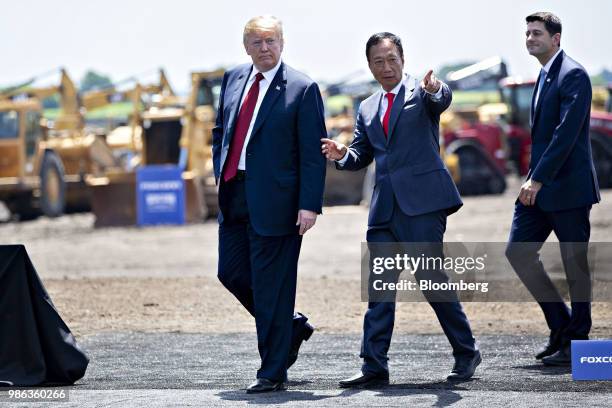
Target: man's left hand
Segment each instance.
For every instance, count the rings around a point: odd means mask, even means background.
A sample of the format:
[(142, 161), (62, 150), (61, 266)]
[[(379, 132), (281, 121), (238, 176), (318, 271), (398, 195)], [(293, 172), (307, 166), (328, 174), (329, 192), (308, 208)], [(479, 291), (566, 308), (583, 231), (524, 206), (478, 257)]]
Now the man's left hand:
[(421, 83), (421, 87), (427, 92), (431, 94), (434, 94), (438, 92), (440, 88), (441, 84), (441, 83), (433, 73), (433, 70), (429, 70), (423, 79)]
[(521, 203), (526, 206), (531, 206), (535, 204), (537, 194), (542, 187), (542, 183), (540, 182), (529, 179), (522, 186), (518, 198)]
[(299, 234), (304, 235), (309, 229), (313, 227), (316, 222), (317, 213), (308, 210), (300, 209), (298, 212), (298, 216), (296, 226), (299, 226)]

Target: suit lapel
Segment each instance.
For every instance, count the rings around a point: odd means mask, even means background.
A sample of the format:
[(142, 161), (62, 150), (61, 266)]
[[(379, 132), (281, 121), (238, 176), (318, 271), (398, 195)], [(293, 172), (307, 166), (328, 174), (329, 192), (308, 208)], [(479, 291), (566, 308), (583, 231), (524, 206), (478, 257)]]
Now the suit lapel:
[(392, 138), (393, 132), (396, 124), (405, 104), (409, 101), (412, 96), (413, 92), (415, 88), (415, 81), (409, 76), (404, 82), (395, 98), (393, 103), (389, 121), (389, 133), (387, 138), (387, 144)]
[(286, 66), (282, 62), (266, 93), (258, 111), (257, 115), (251, 134), (251, 139), (256, 136), (257, 132), (264, 122), (276, 100), (285, 90), (287, 81), (286, 76)]
[(533, 127), (533, 125), (535, 117), (535, 105), (534, 107), (536, 93), (537, 91), (538, 83), (536, 80), (532, 93), (532, 98), (530, 108), (530, 127)]
[(404, 83), (405, 91), (405, 93), (403, 105), (404, 107), (411, 100), (414, 93), (414, 89), (416, 88), (417, 82), (417, 78), (415, 77), (408, 76), (408, 77)]
[(225, 145), (229, 146), (234, 133), (234, 129), (238, 115), (240, 106), (241, 98), (245, 90), (246, 85), (248, 81), (252, 68), (252, 66), (243, 71), (238, 77), (235, 83), (235, 87), (233, 90), (230, 103), (229, 104), (229, 116), (228, 120), (229, 126), (229, 130), (226, 135), (227, 137), (223, 140), (225, 141)]
[(372, 99), (377, 103), (373, 104), (370, 110), (372, 119), (370, 121), (372, 129), (375, 131), (375, 135), (380, 138), (386, 143), (386, 139), (382, 125), (381, 119), (379, 114), (379, 110), (382, 99), (384, 95), (382, 91), (378, 91), (377, 97)]
[[(539, 115), (540, 108), (543, 100), (551, 82), (553, 74), (551, 68), (551, 72), (547, 73), (546, 78), (543, 85), (542, 84), (542, 88), (538, 97), (537, 104), (534, 111), (534, 124), (537, 119)], [(536, 90), (534, 90), (534, 93), (537, 92), (537, 83), (536, 85)]]
[(389, 120), (389, 125), (388, 134), (386, 139), (387, 145), (391, 139), (395, 125), (403, 107), (404, 96), (405, 92), (405, 87), (406, 86), (402, 85), (399, 90), (397, 95), (395, 96), (394, 101), (392, 105)]
[[(537, 104), (534, 111), (533, 126), (536, 122), (539, 116), (540, 108), (546, 95), (546, 93), (550, 87), (550, 84), (557, 78), (561, 65), (562, 61), (564, 57), (564, 53), (562, 50), (553, 63), (547, 75), (539, 95), (538, 98)], [(534, 90), (534, 96), (537, 89), (537, 82), (536, 84), (536, 90)]]

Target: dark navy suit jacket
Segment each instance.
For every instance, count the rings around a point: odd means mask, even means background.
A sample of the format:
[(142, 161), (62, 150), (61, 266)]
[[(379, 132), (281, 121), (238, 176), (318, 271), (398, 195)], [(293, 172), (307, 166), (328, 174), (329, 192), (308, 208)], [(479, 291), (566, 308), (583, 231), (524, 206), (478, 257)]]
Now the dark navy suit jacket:
[[(320, 150), (320, 138), (326, 137), (323, 104), (318, 86), (309, 78), (281, 62), (280, 68), (271, 83), (259, 109), (246, 150), (246, 192), (250, 223), (258, 234), (268, 236), (286, 235), (295, 232), (298, 209), (303, 209), (321, 213), (325, 178), (325, 159)], [(218, 112), (213, 133), (213, 160), (215, 176), (218, 181), (226, 160), (238, 113), (241, 98), (252, 68), (252, 64), (245, 64), (226, 72), (223, 79)], [(218, 221), (223, 222), (222, 209)]]
[(536, 203), (543, 211), (556, 211), (593, 205), (600, 200), (599, 189), (592, 157), (589, 127), (592, 89), (589, 77), (583, 67), (561, 51), (551, 66), (543, 86), (531, 119), (532, 146), (529, 178), (544, 183), (536, 198)]
[(373, 226), (385, 223), (391, 218), (395, 197), (402, 212), (411, 216), (424, 214), (444, 209), (449, 214), (458, 210), (462, 204), (459, 194), (453, 181), (440, 156), (439, 149), (439, 115), (451, 104), (452, 94), (447, 85), (443, 84), (442, 97), (436, 102), (420, 86), (415, 78), (407, 77), (395, 98), (392, 107), (389, 124), (389, 137), (385, 137), (379, 114), (379, 106), (384, 94), (381, 90), (362, 102), (359, 108), (356, 122), (355, 137), (349, 148), (349, 158), (340, 169), (357, 170), (367, 166), (375, 159), (376, 175), (369, 217), (368, 225)]

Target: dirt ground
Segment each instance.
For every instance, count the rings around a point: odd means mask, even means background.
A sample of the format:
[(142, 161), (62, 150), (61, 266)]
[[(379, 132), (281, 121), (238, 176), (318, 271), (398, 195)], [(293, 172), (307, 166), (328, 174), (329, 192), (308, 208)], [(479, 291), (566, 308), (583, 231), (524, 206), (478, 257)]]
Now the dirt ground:
[[(213, 333), (254, 332), (253, 319), (216, 279), (217, 241), (217, 226), (215, 221), (180, 227), (94, 229), (92, 214), (76, 214), (53, 219), (42, 218), (31, 222), (0, 224), (0, 240), (2, 244), (19, 243), (25, 245), (57, 308), (71, 329), (80, 337), (105, 331), (169, 331)], [(365, 305), (360, 299), (359, 248), (365, 237), (367, 209), (353, 206), (328, 208), (305, 238), (301, 255), (296, 309), (308, 315), (320, 331), (331, 333), (360, 333)], [(515, 181), (503, 196), (465, 197), (465, 206), (459, 213), (449, 218), (446, 241), (473, 241), (506, 242), (511, 221), (514, 197), (519, 184)], [(535, 303), (465, 303), (464, 307), (476, 334), (543, 334), (547, 332), (542, 314)], [(434, 314), (427, 303), (398, 303), (395, 330), (408, 333), (442, 333)], [(611, 242), (612, 190), (602, 193), (602, 203), (594, 206), (591, 214), (592, 241)], [(593, 307), (593, 337), (612, 337), (612, 303), (595, 303)]]
[[(46, 285), (58, 309), (76, 335), (84, 335), (108, 331), (126, 331), (212, 333), (250, 332), (255, 330), (253, 319), (245, 310), (221, 285), (216, 279), (204, 277), (187, 278), (114, 278), (47, 280)], [(363, 315), (367, 305), (359, 299), (360, 281), (318, 278), (314, 279), (299, 279), (296, 309), (308, 315), (319, 331), (330, 333), (361, 333)], [(475, 303), (464, 303), (464, 307), (476, 334), (547, 334), (540, 308), (534, 303)], [(442, 333), (432, 310), (427, 303), (413, 302), (398, 303), (396, 315), (396, 331), (415, 334)], [(595, 337), (610, 337), (612, 333), (612, 308), (609, 303), (594, 303), (593, 308), (594, 327), (591, 334)]]

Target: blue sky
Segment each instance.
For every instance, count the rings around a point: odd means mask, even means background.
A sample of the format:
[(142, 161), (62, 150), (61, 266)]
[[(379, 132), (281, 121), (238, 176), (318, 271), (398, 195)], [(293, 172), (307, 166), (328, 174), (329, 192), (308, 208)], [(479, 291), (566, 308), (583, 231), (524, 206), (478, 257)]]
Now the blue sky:
[(14, 0), (3, 4), (0, 16), (0, 85), (7, 85), (63, 65), (76, 80), (90, 67), (116, 80), (164, 65), (175, 88), (187, 90), (189, 71), (215, 68), (249, 61), (242, 46), (242, 30), (245, 22), (254, 15), (273, 14), (283, 20), (286, 41), (283, 60), (318, 80), (335, 80), (358, 70), (368, 71), (363, 49), (370, 34), (380, 31), (391, 31), (401, 36), (404, 43), (407, 71), (418, 74), (456, 61), (477, 60), (500, 54), (508, 63), (511, 73), (529, 77), (537, 75), (539, 67), (536, 60), (526, 53), (524, 43), (524, 16), (534, 11), (549, 10), (559, 15), (563, 23), (562, 45), (566, 52), (584, 65), (591, 74), (599, 73), (604, 67), (612, 70), (612, 2), (607, 0), (505, 1), (365, 1), (305, 0), (231, 1), (139, 0), (73, 1)]

